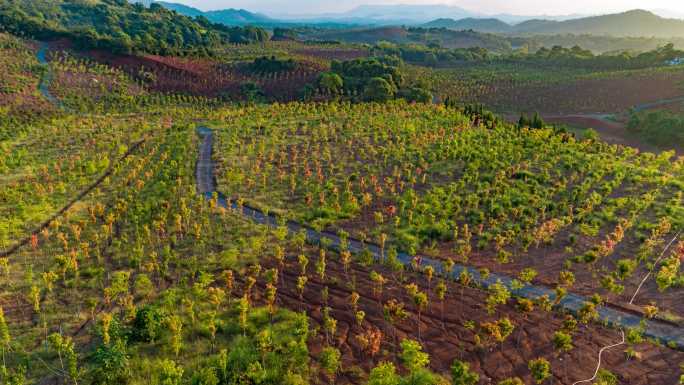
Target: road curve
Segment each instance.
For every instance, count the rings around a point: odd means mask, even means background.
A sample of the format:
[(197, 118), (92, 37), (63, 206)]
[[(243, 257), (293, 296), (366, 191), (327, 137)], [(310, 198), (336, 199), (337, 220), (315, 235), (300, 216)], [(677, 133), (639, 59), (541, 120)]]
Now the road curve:
[(49, 64), (47, 60), (47, 52), (50, 46), (45, 42), (41, 42), (36, 57), (40, 64), (46, 66), (47, 68), (41, 80), (38, 88), (40, 93), (52, 104), (60, 108), (62, 107), (62, 103), (50, 92), (49, 87), (52, 80), (52, 73), (49, 68)]
[[(661, 342), (684, 352), (684, 329), (667, 323), (649, 319), (621, 310), (601, 305), (598, 309), (599, 321), (616, 328), (638, 328), (643, 320), (645, 324), (644, 336)], [(216, 197), (219, 205), (228, 208), (229, 202), (231, 209), (238, 210), (238, 206), (227, 198), (216, 189), (212, 156), (214, 135), (212, 129), (200, 126), (197, 131), (201, 141), (196, 169), (197, 187), (198, 193), (209, 199)], [(529, 285), (519, 288), (514, 283), (514, 277), (492, 273), (484, 279), (477, 269), (463, 265), (456, 265), (448, 278), (457, 280), (462, 271), (468, 270), (474, 281), (485, 289), (498, 282), (505, 285), (513, 295), (533, 300), (546, 295), (551, 301), (555, 301), (556, 295), (553, 289), (541, 286)], [(336, 234), (328, 232), (319, 232), (302, 224), (289, 220), (286, 224), (290, 232), (295, 233), (305, 230), (308, 242), (318, 244), (324, 239), (331, 249), (339, 249), (340, 239)], [(267, 215), (255, 208), (243, 205), (241, 214), (257, 223), (272, 226), (278, 226), (278, 218), (272, 214)], [(557, 309), (576, 314), (589, 299), (569, 292), (557, 305)], [(352, 253), (359, 253), (366, 249), (378, 260), (382, 258), (380, 246), (367, 243), (363, 245), (360, 240), (349, 238), (347, 242)], [(421, 266), (432, 266), (438, 275), (447, 276), (440, 261), (421, 256)], [(400, 251), (398, 258), (404, 265), (410, 268), (414, 257)]]

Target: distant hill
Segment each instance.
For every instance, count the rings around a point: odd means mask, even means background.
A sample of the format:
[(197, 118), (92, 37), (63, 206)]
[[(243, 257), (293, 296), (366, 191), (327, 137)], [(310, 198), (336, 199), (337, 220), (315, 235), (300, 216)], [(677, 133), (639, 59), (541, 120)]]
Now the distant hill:
[(423, 44), (436, 43), (445, 48), (469, 48), (478, 47), (485, 48), (491, 51), (503, 53), (511, 51), (511, 45), (506, 37), (499, 35), (469, 31), (459, 31), (440, 28), (416, 28), (394, 27), (377, 27), (373, 28), (359, 28), (340, 30), (327, 30), (305, 35), (307, 39), (340, 41), (352, 43), (376, 44), (383, 41), (399, 44)]
[(441, 16), (446, 16), (454, 18), (464, 18), (477, 16), (478, 15), (459, 7), (443, 5), (415, 5), (401, 4), (399, 5), (361, 5), (348, 12), (335, 16), (340, 17), (363, 19), (368, 19), (377, 21), (398, 20), (426, 21)]
[(641, 10), (634, 10), (622, 13), (577, 19), (560, 22), (543, 20), (531, 20), (515, 26), (514, 31), (520, 33), (547, 34), (562, 34), (566, 33), (620, 36), (643, 36), (666, 37), (684, 37), (684, 20), (663, 18), (647, 11)]
[(390, 25), (406, 25), (417, 26), (439, 18), (458, 20), (466, 18), (495, 18), (507, 23), (515, 23), (534, 18), (542, 18), (552, 20), (565, 20), (581, 16), (576, 15), (554, 16), (544, 16), (540, 15), (532, 16), (502, 14), (491, 16), (471, 11), (455, 6), (432, 4), (419, 5), (413, 4), (401, 4), (397, 5), (361, 5), (347, 12), (312, 15), (285, 13), (274, 10), (281, 20), (288, 20), (307, 21), (315, 23), (321, 21), (352, 22), (358, 24), (385, 26)]
[(194, 19), (166, 9), (158, 4), (152, 3), (148, 8), (124, 1), (48, 0), (0, 0), (0, 29), (14, 34), (27, 35), (40, 40), (50, 40), (64, 38), (71, 40), (77, 47), (89, 49), (103, 49), (111, 52), (128, 54), (141, 52), (166, 55), (191, 54), (205, 55), (224, 42), (237, 43), (266, 40), (269, 36), (265, 30), (254, 28), (229, 27), (203, 19)]
[(512, 26), (507, 24), (500, 20), (489, 18), (485, 19), (469, 18), (457, 20), (440, 18), (423, 25), (425, 27), (442, 27), (457, 30), (472, 30), (482, 32), (539, 35), (552, 35), (569, 34), (626, 37), (655, 37), (659, 38), (684, 37), (684, 20), (664, 18), (648, 11), (640, 10), (633, 10), (624, 13), (587, 17), (562, 21), (542, 19), (531, 19)]
[(181, 4), (160, 1), (154, 3), (161, 5), (166, 8), (177, 12), (182, 15), (193, 17), (202, 16), (213, 22), (231, 26), (233, 25), (264, 24), (273, 23), (277, 21), (264, 15), (256, 13), (253, 13), (243, 9), (228, 9), (205, 12), (195, 8)]
[(457, 20), (446, 18), (441, 18), (425, 24), (422, 26), (428, 28), (445, 28), (457, 30), (473, 30), (481, 32), (496, 33), (509, 33), (513, 28), (511, 25), (497, 19), (491, 18), (484, 19), (472, 18), (468, 18)]
[(180, 14), (191, 17), (195, 17), (204, 15), (204, 12), (198, 9), (192, 7), (177, 3), (161, 2), (162, 1), (154, 3), (161, 5), (165, 8), (175, 11)]

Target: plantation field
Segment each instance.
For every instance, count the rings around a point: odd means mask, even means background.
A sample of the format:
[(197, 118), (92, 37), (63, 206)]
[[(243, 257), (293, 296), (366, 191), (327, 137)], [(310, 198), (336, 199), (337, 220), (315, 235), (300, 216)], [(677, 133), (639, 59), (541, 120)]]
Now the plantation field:
[[(368, 46), (285, 41), (213, 46), (211, 55), (183, 57), (76, 50), (68, 40), (44, 44), (0, 34), (0, 115), (0, 384), (157, 384), (161, 385), (304, 384), (403, 385), (577, 383), (594, 375), (600, 348), (615, 345), (603, 353), (596, 384), (673, 384), (682, 380), (684, 337), (683, 275), (679, 266), (684, 258), (684, 159), (672, 152), (650, 153), (553, 128), (528, 128), (508, 123), (477, 106), (456, 107), (472, 101), (505, 111), (538, 110), (553, 113), (623, 110), (633, 103), (678, 96), (681, 68), (613, 72), (485, 65), (457, 70), (401, 67), (396, 86), (427, 84), (440, 100), (450, 97), (454, 104), (410, 103), (393, 97), (382, 103), (366, 103), (354, 87), (355, 73), (344, 77), (345, 87), (313, 97), (326, 102), (298, 102), (304, 86), (316, 84), (332, 62), (368, 56)], [(642, 130), (660, 128), (662, 120), (639, 115)], [(608, 323), (606, 309), (627, 318)], [(363, 68), (395, 69), (378, 60)]]
[(0, 122), (0, 137), (5, 139), (13, 126), (30, 120), (33, 115), (40, 111), (51, 110), (53, 107), (39, 95), (38, 88), (45, 68), (41, 66), (36, 58), (34, 49), (23, 41), (10, 35), (0, 33), (0, 68), (4, 69), (3, 75), (0, 79), (0, 114), (3, 118)]
[[(352, 237), (408, 252), (452, 260), (514, 275), (529, 267), (539, 273), (537, 280), (551, 286), (557, 283), (559, 274), (573, 273), (577, 279), (574, 289), (583, 294), (599, 293), (615, 304), (625, 304), (654, 259), (654, 252), (662, 247), (682, 224), (682, 160), (672, 160), (672, 153), (656, 156), (592, 141), (581, 141), (547, 130), (520, 130), (503, 126), (491, 130), (473, 124), (476, 119), (440, 106), (394, 104), (384, 105), (294, 105), (236, 109), (235, 115), (218, 125), (219, 188), (228, 196), (320, 228), (349, 233)], [(677, 272), (672, 281), (659, 289), (655, 282), (649, 282), (637, 303), (645, 306), (651, 302), (680, 315), (684, 310), (676, 299), (681, 279)]]
[(144, 120), (128, 119), (124, 121), (118, 119), (84, 118), (69, 117), (31, 126), (31, 130), (13, 139), (2, 142), (2, 159), (0, 163), (2, 174), (0, 181), (0, 209), (3, 219), (0, 241), (3, 250), (25, 236), (27, 232), (39, 225), (89, 186), (141, 141), (152, 122), (148, 119)]
[[(395, 127), (415, 130), (416, 148), (404, 156), (406, 160), (435, 145), (425, 135), (436, 127), (454, 127), (477, 136), (485, 133), (471, 126), (468, 116), (439, 107), (391, 105), (288, 105), (269, 107), (202, 109), (168, 108), (164, 117), (146, 123), (146, 139), (139, 149), (123, 160), (106, 181), (28, 244), (9, 256), (1, 301), (13, 349), (7, 356), (11, 374), (21, 362), (41, 362), (28, 368), (27, 377), (137, 383), (175, 378), (182, 383), (224, 377), (229, 384), (255, 375), (273, 382), (318, 380), (324, 383), (366, 383), (372, 368), (384, 361), (392, 362), (405, 373), (433, 378), (449, 377), (452, 361), (466, 362), (482, 381), (497, 382), (515, 375), (532, 382), (528, 361), (543, 357), (550, 362), (553, 380), (568, 384), (587, 375), (598, 348), (619, 336), (618, 332), (590, 322), (591, 314), (577, 325), (566, 316), (550, 310), (550, 303), (507, 299), (500, 305), (489, 305), (494, 291), (481, 289), (465, 280), (453, 282), (396, 266), (374, 263), (362, 255), (349, 255), (307, 245), (299, 234), (252, 224), (245, 218), (197, 195), (194, 170), (199, 143), (192, 120), (204, 117), (220, 126), (248, 112), (250, 116), (288, 114), (298, 122), (314, 110), (320, 120), (297, 127), (317, 131), (347, 115), (350, 139), (359, 147), (364, 137), (353, 135), (359, 127), (371, 132), (385, 126), (380, 118), (399, 113)], [(681, 353), (643, 341), (635, 331), (629, 340), (630, 358), (618, 350), (605, 354), (606, 365), (626, 383), (672, 382), (678, 376)], [(409, 339), (418, 341), (431, 358), (429, 366), (411, 366)], [(327, 371), (329, 348), (339, 349), (341, 368)], [(429, 162), (425, 167), (426, 180), (418, 182), (428, 192), (434, 178)], [(393, 131), (386, 131), (372, 143), (392, 143)], [(222, 150), (229, 126), (219, 133)], [(388, 169), (402, 155), (388, 158)], [(430, 116), (436, 119), (435, 127), (423, 121)], [(306, 136), (291, 136), (294, 142), (305, 140)]]
[(684, 95), (682, 84), (684, 80), (684, 70), (680, 67), (655, 68), (621, 71), (603, 71), (578, 68), (523, 64), (510, 64), (504, 63), (482, 64), (452, 68), (433, 69), (411, 66), (407, 71), (409, 78), (427, 82), (436, 95), (443, 100), (448, 97), (466, 103), (484, 103), (488, 108), (501, 112), (519, 113), (572, 114), (620, 113), (636, 105)]

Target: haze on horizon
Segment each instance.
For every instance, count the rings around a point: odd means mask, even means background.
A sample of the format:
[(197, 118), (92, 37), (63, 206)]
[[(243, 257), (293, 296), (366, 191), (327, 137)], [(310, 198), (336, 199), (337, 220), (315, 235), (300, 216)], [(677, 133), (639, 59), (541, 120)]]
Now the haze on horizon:
[(576, 0), (571, 2), (556, 0), (547, 1), (542, 4), (537, 0), (383, 0), (345, 0), (341, 1), (325, 0), (260, 0), (256, 2), (252, 0), (164, 0), (184, 4), (204, 10), (210, 10), (232, 8), (240, 8), (272, 15), (297, 15), (335, 13), (348, 11), (360, 5), (385, 5), (400, 4), (431, 5), (440, 4), (464, 8), (469, 11), (490, 15), (500, 14), (525, 15), (547, 15), (552, 16), (578, 14), (588, 15), (620, 12), (635, 9), (660, 10), (673, 12), (672, 17), (684, 17), (684, 1), (678, 0), (651, 0), (647, 2), (643, 0)]

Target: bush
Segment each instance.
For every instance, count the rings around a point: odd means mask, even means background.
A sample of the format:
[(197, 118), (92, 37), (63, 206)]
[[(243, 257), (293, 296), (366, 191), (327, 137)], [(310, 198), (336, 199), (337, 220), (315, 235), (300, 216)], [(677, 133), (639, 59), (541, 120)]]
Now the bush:
[(159, 337), (163, 329), (166, 317), (166, 314), (161, 309), (151, 306), (145, 306), (137, 310), (131, 331), (131, 338), (133, 341), (148, 342), (153, 342)]
[(628, 124), (628, 128), (631, 132), (635, 133), (650, 143), (661, 146), (667, 146), (680, 145), (684, 144), (684, 116), (665, 111), (653, 111), (655, 112), (633, 113)]
[(248, 67), (252, 72), (263, 73), (272, 73), (292, 71), (296, 68), (296, 62), (291, 59), (282, 60), (278, 59), (274, 56), (269, 57), (261, 57), (254, 60)]
[(425, 89), (417, 87), (412, 87), (412, 88), (401, 90), (399, 93), (399, 97), (404, 99), (409, 102), (426, 103), (431, 103), (433, 99), (433, 94), (429, 91)]
[(370, 80), (364, 89), (364, 98), (366, 101), (381, 102), (385, 102), (393, 98), (394, 94), (394, 90), (392, 86), (386, 79), (379, 77), (375, 77)]

